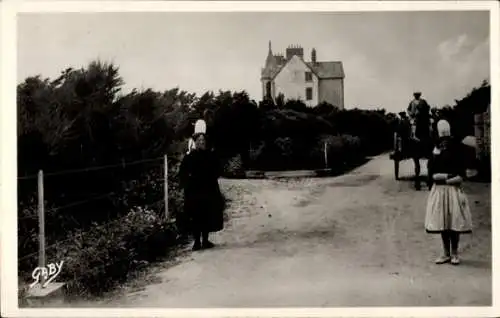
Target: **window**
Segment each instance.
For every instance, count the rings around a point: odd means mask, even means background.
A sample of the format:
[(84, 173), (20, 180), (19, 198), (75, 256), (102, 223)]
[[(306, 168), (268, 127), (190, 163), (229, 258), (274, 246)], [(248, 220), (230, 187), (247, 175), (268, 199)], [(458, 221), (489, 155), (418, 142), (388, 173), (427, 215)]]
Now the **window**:
[(312, 94), (313, 96), (312, 88), (308, 87), (307, 89), (306, 87), (306, 100), (308, 100), (308, 101), (313, 99)]
[(312, 73), (310, 72), (306, 72), (305, 75), (305, 81), (307, 82), (311, 82), (312, 80)]

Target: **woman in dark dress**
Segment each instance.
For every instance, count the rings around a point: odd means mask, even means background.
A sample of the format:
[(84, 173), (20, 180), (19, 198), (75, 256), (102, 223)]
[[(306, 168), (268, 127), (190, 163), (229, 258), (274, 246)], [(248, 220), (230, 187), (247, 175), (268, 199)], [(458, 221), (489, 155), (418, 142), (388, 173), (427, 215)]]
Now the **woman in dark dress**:
[(217, 158), (212, 150), (207, 149), (206, 140), (206, 135), (203, 133), (198, 133), (192, 136), (196, 147), (184, 157), (180, 169), (180, 181), (184, 191), (184, 211), (187, 217), (190, 230), (193, 234), (195, 242), (193, 248), (195, 250), (214, 247), (214, 244), (208, 240), (209, 232), (217, 232), (223, 229), (223, 221), (224, 199), (220, 190), (218, 180), (220, 173), (220, 167)]

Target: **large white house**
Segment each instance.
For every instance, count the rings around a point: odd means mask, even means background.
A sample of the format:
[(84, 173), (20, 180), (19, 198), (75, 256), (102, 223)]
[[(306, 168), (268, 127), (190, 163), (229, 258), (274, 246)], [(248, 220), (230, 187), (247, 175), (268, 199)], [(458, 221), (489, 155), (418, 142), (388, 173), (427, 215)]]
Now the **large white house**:
[(269, 42), (269, 51), (265, 62), (265, 66), (261, 71), (261, 78), (263, 98), (272, 98), (274, 101), (280, 93), (284, 95), (285, 99), (299, 99), (305, 102), (307, 106), (313, 107), (322, 102), (327, 102), (341, 109), (344, 109), (344, 72), (342, 62), (337, 61), (319, 62), (316, 59), (316, 49), (312, 49), (310, 62), (305, 61), (303, 48), (299, 46), (289, 46), (286, 50), (286, 57), (280, 54), (274, 55), (271, 48), (271, 42)]

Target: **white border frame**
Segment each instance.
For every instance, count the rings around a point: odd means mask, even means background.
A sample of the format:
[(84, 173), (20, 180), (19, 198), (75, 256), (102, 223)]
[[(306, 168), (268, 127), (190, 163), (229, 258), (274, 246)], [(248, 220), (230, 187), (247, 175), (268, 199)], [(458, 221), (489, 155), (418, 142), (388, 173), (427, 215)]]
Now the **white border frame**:
[(235, 317), (239, 316), (272, 317), (282, 316), (291, 317), (330, 317), (334, 316), (379, 317), (395, 316), (402, 317), (418, 316), (427, 317), (445, 316), (452, 317), (493, 317), (499, 315), (497, 295), (499, 295), (497, 275), (500, 263), (497, 259), (499, 245), (496, 232), (500, 227), (500, 219), (493, 212), (498, 210), (494, 193), (498, 193), (499, 172), (497, 163), (498, 151), (495, 145), (499, 132), (496, 125), (492, 125), (492, 230), (492, 307), (370, 307), (323, 309), (314, 308), (234, 309), (101, 309), (94, 308), (80, 309), (19, 309), (17, 303), (17, 275), (11, 275), (17, 271), (17, 241), (16, 229), (17, 193), (16, 109), (17, 39), (16, 34), (17, 30), (16, 15), (22, 12), (146, 12), (160, 11), (181, 12), (261, 12), (376, 11), (456, 11), (485, 10), (490, 11), (490, 47), (492, 99), (491, 112), (493, 122), (497, 122), (499, 114), (498, 77), (500, 73), (499, 64), (499, 4), (495, 1), (301, 1), (174, 1), (170, 2), (136, 1), (7, 1), (0, 2), (2, 13), (1, 21), (2, 41), (1, 67), (2, 73), (1, 81), (0, 134), (0, 169), (1, 239), (0, 244), (1, 268), (1, 292), (2, 316), (19, 317), (141, 317), (161, 316), (188, 317)]

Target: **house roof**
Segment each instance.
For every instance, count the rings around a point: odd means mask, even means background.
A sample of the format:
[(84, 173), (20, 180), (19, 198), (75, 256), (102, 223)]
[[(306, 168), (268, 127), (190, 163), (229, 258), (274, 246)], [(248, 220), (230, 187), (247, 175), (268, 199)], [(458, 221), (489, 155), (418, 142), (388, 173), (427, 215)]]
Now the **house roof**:
[[(315, 62), (317, 63), (309, 62), (305, 62), (302, 60), (311, 70), (319, 79), (345, 78), (342, 62), (338, 61), (322, 62)], [(280, 72), (288, 62), (287, 60), (284, 64), (270, 68), (268, 67), (262, 69), (262, 78), (274, 79)]]
[(305, 62), (309, 67), (320, 79), (337, 78), (344, 78), (345, 76), (342, 62), (334, 61), (329, 62), (315, 62), (317, 63), (309, 62)]
[(263, 68), (261, 74), (262, 78), (267, 78), (272, 79), (277, 75), (284, 65), (280, 66), (278, 66), (271, 68)]

